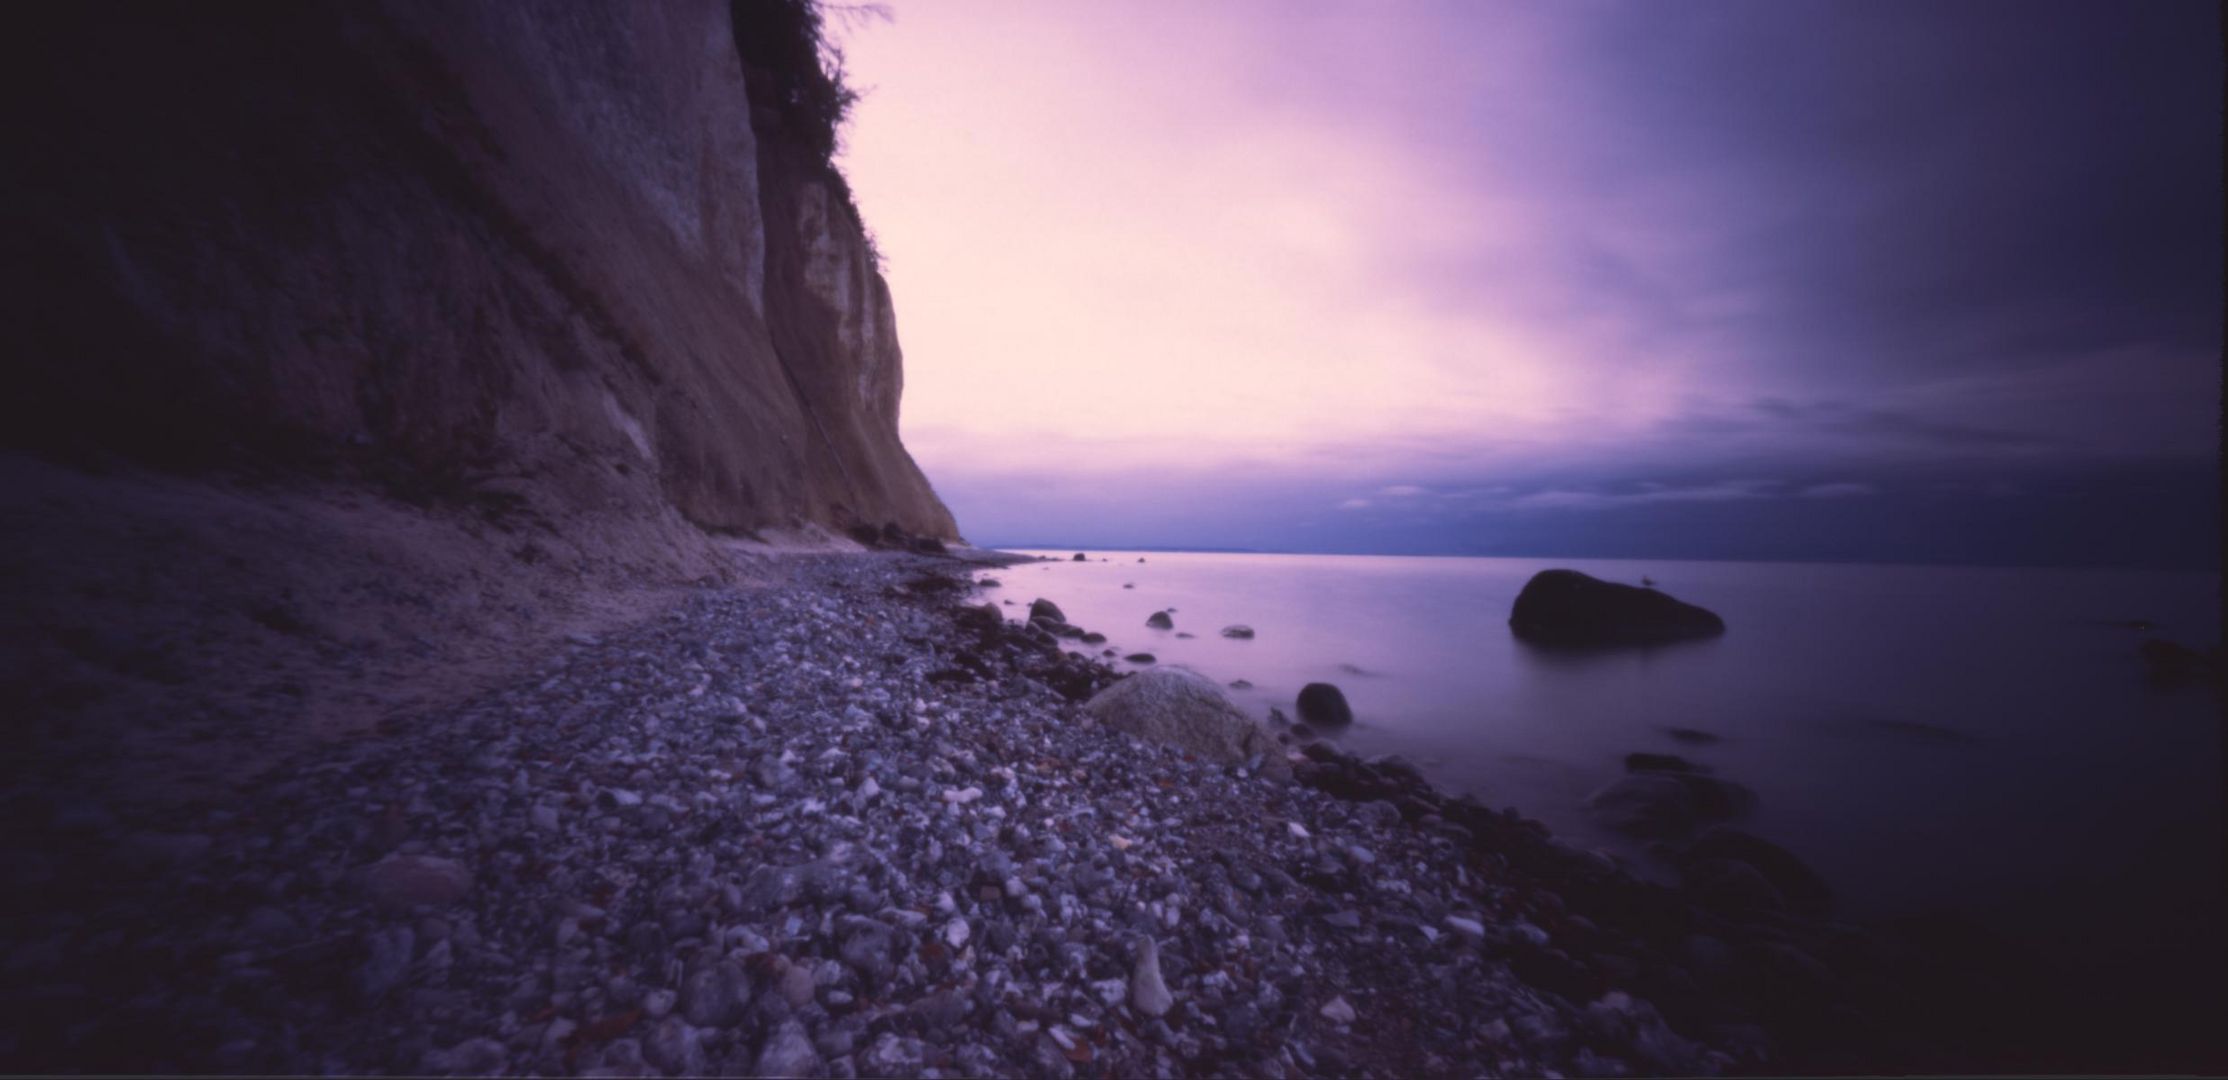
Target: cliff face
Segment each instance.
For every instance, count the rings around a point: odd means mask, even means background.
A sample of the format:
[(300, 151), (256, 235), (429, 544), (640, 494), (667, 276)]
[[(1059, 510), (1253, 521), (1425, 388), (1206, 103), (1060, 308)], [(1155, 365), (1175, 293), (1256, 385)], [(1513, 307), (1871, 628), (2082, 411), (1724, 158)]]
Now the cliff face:
[(166, 469), (241, 468), (376, 483), (412, 499), (511, 499), (560, 522), (569, 514), (678, 515), (714, 533), (796, 525), (894, 524), (914, 534), (955, 537), (955, 524), (897, 439), (901, 363), (890, 300), (861, 229), (828, 168), (783, 129), (763, 72), (745, 68), (725, 0), (585, 4), (545, 0), (277, 4), (251, 13), (201, 4), (70, 10), (35, 37), (28, 91), (17, 94), (5, 213), (23, 256), (15, 298), (17, 392), (6, 396), (2, 441), (50, 457), (132, 461)]
[(795, 3), (753, 0), (740, 36), (725, 0), (589, 3), (555, 0), (290, 0), (267, 4), (57, 5), (11, 27), (10, 153), (0, 156), (0, 206), (9, 235), (8, 383), (0, 397), (0, 692), (13, 706), (0, 782), (9, 792), (156, 802), (220, 795), (313, 740), (372, 734), (460, 701), (710, 583), (748, 584), (787, 572), (756, 544), (865, 524), (950, 539), (955, 525), (896, 437), (901, 365), (889, 295), (826, 153), (829, 127), (798, 123), (798, 56), (814, 61), (809, 28), (765, 49), (762, 22), (797, 31)]

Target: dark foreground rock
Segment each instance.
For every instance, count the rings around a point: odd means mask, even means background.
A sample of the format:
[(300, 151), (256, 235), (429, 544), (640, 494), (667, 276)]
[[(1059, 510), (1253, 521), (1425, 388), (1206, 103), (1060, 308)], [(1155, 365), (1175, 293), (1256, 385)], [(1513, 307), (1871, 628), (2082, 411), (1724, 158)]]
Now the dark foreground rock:
[(1351, 708), (1343, 694), (1336, 685), (1325, 683), (1309, 683), (1300, 690), (1296, 700), (1296, 708), (1301, 721), (1317, 729), (1337, 729), (1351, 724), (1353, 717)]
[(1535, 644), (1570, 647), (1654, 644), (1720, 635), (1726, 626), (1718, 615), (1655, 590), (1603, 581), (1574, 570), (1552, 569), (1535, 574), (1520, 593), (1511, 611), (1510, 626), (1518, 638)]

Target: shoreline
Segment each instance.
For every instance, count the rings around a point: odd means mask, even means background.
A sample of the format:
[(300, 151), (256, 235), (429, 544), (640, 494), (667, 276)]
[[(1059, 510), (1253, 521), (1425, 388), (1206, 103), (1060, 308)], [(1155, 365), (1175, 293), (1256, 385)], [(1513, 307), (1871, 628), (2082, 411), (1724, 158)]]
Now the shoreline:
[(1222, 1072), (1345, 1075), (1940, 1071), (2053, 1063), (2017, 1057), (1938, 1005), (1992, 990), (1961, 959), (1931, 958), (1864, 928), (1763, 912), (1734, 917), (1555, 842), (1537, 822), (1438, 793), (1414, 774), (1309, 744), (1290, 784), (1249, 776), (1096, 726), (1076, 708), (1116, 675), (1018, 627), (966, 619), (968, 559), (888, 554), (783, 556), (771, 585), (703, 587), (653, 619), (566, 646), (515, 683), (368, 738), (309, 748), (228, 800), (158, 817), (94, 803), (24, 807), (30, 828), (13, 843), (5, 1060), (15, 1070), (684, 1073), (712, 1071), (1073, 1075)]

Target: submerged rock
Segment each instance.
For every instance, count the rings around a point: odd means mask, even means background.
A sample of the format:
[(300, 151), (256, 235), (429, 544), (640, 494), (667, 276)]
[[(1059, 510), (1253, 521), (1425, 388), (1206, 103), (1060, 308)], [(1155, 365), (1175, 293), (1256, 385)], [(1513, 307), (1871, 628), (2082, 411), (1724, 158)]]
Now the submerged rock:
[(1714, 613), (1651, 589), (1606, 582), (1574, 570), (1552, 569), (1537, 573), (1526, 585), (1513, 605), (1509, 623), (1517, 638), (1540, 645), (1579, 646), (1650, 644), (1713, 636), (1725, 632), (1724, 620)]
[(1241, 624), (1234, 624), (1225, 627), (1220, 631), (1221, 635), (1227, 638), (1249, 640), (1255, 637), (1255, 631), (1249, 626)]
[(1329, 683), (1309, 683), (1299, 691), (1296, 703), (1297, 711), (1302, 721), (1317, 729), (1342, 727), (1352, 722), (1353, 716), (1351, 708), (1339, 688)]
[(1785, 899), (1788, 907), (1806, 915), (1823, 915), (1831, 905), (1831, 891), (1826, 882), (1798, 857), (1781, 846), (1742, 830), (1726, 826), (1716, 826), (1704, 832), (1681, 856), (1689, 866), (1712, 861), (1738, 863), (1752, 868)]
[(1624, 777), (1595, 792), (1587, 801), (1588, 810), (1607, 827), (1633, 835), (1674, 836), (1692, 829), (1698, 819), (1693, 796), (1675, 776), (1657, 773), (1641, 773)]
[(1588, 808), (1605, 826), (1639, 836), (1674, 837), (1683, 834), (1704, 823), (1736, 817), (1754, 808), (1755, 794), (1743, 785), (1693, 773), (1673, 772), (1638, 772), (1626, 776), (1595, 792), (1588, 800)]
[(1675, 755), (1637, 752), (1626, 755), (1623, 763), (1628, 772), (1660, 772), (1693, 773), (1707, 771), (1701, 767)]
[(1173, 622), (1171, 616), (1165, 611), (1157, 611), (1148, 617), (1146, 624), (1149, 628), (1160, 629), (1173, 629)]
[(1179, 746), (1211, 761), (1239, 765), (1259, 756), (1264, 775), (1288, 775), (1289, 768), (1269, 731), (1229, 700), (1217, 683), (1190, 671), (1174, 668), (1139, 672), (1105, 689), (1084, 706), (1085, 713), (1114, 728), (1142, 738)]

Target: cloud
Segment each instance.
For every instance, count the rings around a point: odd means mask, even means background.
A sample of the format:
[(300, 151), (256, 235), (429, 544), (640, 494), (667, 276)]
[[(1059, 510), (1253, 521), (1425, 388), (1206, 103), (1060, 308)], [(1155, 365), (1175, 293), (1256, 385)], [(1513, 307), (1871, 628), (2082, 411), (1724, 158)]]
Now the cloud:
[(1397, 484), (1379, 488), (1377, 495), (1391, 497), (1411, 497), (1431, 494), (1431, 489), (1413, 484)]
[(1345, 510), (1354, 510), (1367, 508), (1373, 505), (1370, 500), (1362, 498), (1349, 498), (1338, 504), (1338, 509)]
[(1517, 509), (1603, 509), (1673, 502), (1715, 502), (1769, 498), (1779, 486), (1776, 481), (1744, 479), (1681, 487), (1646, 483), (1636, 491), (1612, 492), (1592, 490), (1550, 489), (1508, 499), (1507, 506)]
[(1934, 419), (1886, 408), (1868, 407), (1844, 400), (1796, 401), (1778, 397), (1760, 397), (1749, 404), (1752, 409), (1768, 419), (1878, 442), (1906, 441), (1948, 448), (2011, 448), (2044, 447), (2060, 442), (2057, 437), (1992, 429), (1954, 421)]
[(1878, 494), (1879, 490), (1875, 485), (1861, 482), (1829, 482), (1806, 487), (1797, 492), (1798, 497), (1811, 498), (1835, 498), (1868, 496)]

